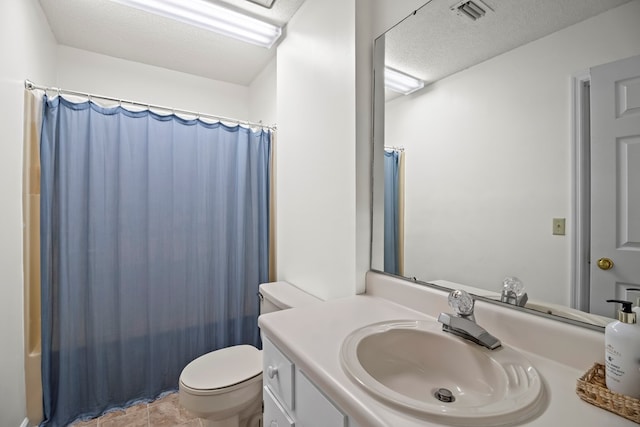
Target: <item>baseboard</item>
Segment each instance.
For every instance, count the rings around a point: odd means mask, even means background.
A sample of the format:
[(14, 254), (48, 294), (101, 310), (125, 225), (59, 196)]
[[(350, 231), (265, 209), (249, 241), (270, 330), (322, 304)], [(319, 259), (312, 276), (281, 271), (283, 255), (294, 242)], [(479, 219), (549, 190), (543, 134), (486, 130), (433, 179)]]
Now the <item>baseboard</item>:
[(28, 427), (30, 426), (28, 418), (25, 418), (22, 422), (19, 427)]

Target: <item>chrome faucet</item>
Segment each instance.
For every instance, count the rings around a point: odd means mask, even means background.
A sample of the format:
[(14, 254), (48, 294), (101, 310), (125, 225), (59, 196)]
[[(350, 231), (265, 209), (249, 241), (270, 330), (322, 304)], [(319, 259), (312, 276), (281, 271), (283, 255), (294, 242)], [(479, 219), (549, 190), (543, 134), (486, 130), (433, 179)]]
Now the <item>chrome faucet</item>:
[(440, 313), (437, 321), (443, 324), (442, 330), (461, 337), (493, 350), (501, 346), (501, 342), (476, 323), (473, 312), (474, 306), (474, 301), (472, 296), (463, 290), (453, 290), (449, 295), (448, 299), (449, 305), (455, 310), (455, 315), (447, 313)]
[(524, 292), (524, 286), (522, 282), (516, 277), (506, 277), (503, 281), (503, 285), (501, 293), (501, 302), (502, 302), (521, 307), (525, 307), (528, 300), (528, 296), (526, 292)]

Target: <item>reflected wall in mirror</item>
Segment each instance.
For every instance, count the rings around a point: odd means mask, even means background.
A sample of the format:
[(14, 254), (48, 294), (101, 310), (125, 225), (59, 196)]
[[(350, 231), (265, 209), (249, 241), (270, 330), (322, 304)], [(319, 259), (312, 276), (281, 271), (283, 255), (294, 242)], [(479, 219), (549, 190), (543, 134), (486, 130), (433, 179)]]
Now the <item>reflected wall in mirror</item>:
[[(604, 303), (605, 298), (633, 299), (640, 295), (626, 289), (640, 287), (640, 270), (628, 264), (640, 265), (640, 173), (629, 171), (640, 170), (640, 131), (635, 127), (623, 135), (601, 134), (608, 125), (593, 114), (616, 116), (640, 124), (640, 77), (622, 79), (626, 84), (597, 82), (598, 87), (611, 86), (617, 93), (597, 92), (589, 83), (596, 84), (595, 75), (609, 73), (609, 63), (640, 55), (640, 0), (523, 0), (518, 2), (483, 0), (486, 14), (475, 21), (452, 9), (456, 1), (432, 0), (376, 41), (376, 64), (373, 269), (450, 287), (468, 287), (476, 295), (499, 300), (504, 277), (517, 276), (523, 283), (529, 299), (527, 307), (602, 326), (614, 316), (614, 307)], [(402, 214), (393, 226), (396, 233), (404, 228), (399, 238), (385, 240), (384, 223), (389, 221), (388, 208), (384, 207), (383, 145), (390, 151), (401, 147), (404, 159), (404, 184), (399, 187)], [(384, 65), (424, 80), (425, 87), (405, 96), (387, 90), (382, 96), (382, 69)], [(597, 211), (590, 228), (590, 177), (607, 196), (615, 216), (611, 228)], [(596, 268), (597, 258), (614, 258), (615, 267), (607, 271)], [(606, 150), (593, 146), (596, 137), (619, 142)], [(594, 162), (613, 153), (613, 170)], [(622, 63), (640, 76), (638, 62)], [(626, 110), (626, 117), (613, 104), (616, 99)], [(595, 246), (595, 239), (605, 240), (608, 246)]]

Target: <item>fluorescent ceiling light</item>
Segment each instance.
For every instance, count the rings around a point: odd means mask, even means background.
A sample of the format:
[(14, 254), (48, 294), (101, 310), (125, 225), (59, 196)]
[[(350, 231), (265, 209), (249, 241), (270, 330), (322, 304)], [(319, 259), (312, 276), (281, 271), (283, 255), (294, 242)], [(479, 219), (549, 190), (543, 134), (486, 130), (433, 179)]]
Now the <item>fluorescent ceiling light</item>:
[(424, 82), (421, 80), (402, 72), (389, 67), (385, 67), (384, 72), (384, 83), (386, 88), (404, 95), (407, 95), (424, 87)]
[(281, 35), (282, 31), (279, 27), (222, 7), (204, 0), (191, 0), (187, 1), (175, 0), (110, 0), (121, 4), (172, 19), (242, 41), (264, 47), (270, 48)]

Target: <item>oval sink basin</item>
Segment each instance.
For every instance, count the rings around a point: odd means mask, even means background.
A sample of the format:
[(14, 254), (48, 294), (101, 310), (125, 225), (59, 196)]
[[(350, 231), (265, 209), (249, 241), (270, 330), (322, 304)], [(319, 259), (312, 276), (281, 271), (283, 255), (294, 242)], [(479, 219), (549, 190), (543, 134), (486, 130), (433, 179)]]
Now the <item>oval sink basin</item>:
[(441, 325), (433, 321), (394, 321), (373, 324), (355, 331), (346, 338), (341, 349), (341, 363), (347, 374), (369, 393), (383, 402), (442, 423), (464, 426), (491, 426), (522, 421), (535, 415), (542, 401), (543, 389), (539, 374), (527, 359), (511, 348), (503, 346), (495, 350), (491, 350), (442, 331)]

